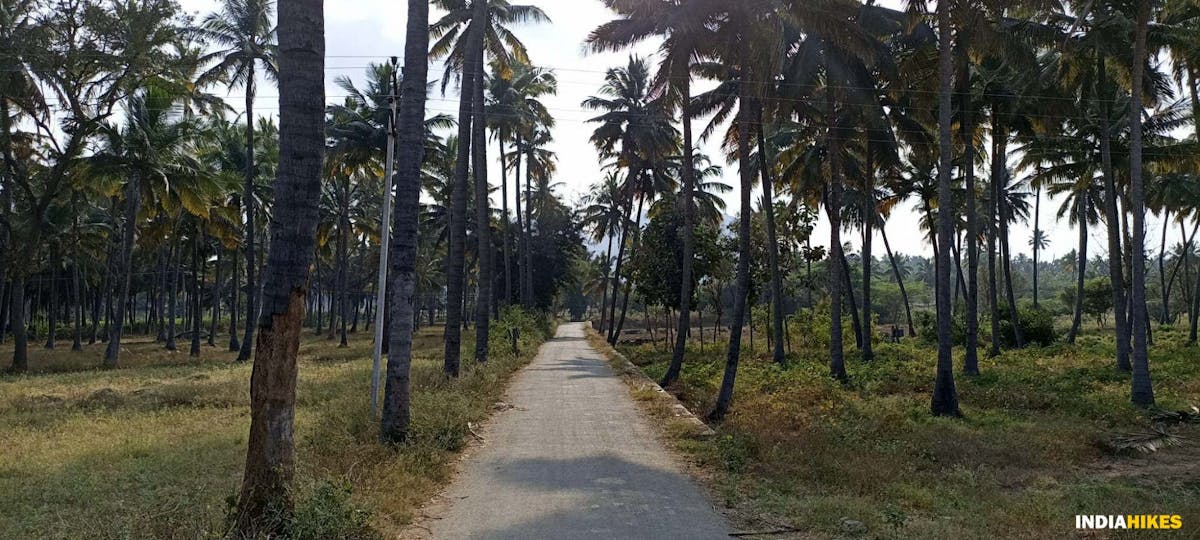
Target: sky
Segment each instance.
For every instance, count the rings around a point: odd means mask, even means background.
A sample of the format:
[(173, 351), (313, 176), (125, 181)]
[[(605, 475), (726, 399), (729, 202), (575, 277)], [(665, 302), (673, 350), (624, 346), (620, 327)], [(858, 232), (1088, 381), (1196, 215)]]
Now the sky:
[[(559, 84), (559, 94), (542, 99), (558, 122), (550, 148), (558, 155), (558, 179), (562, 186), (559, 192), (568, 203), (576, 203), (592, 184), (603, 177), (595, 149), (588, 140), (594, 126), (585, 122), (596, 114), (581, 108), (580, 103), (603, 84), (604, 70), (627, 63), (630, 54), (654, 56), (657, 44), (648, 42), (630, 52), (591, 54), (583, 49), (583, 42), (590, 31), (613, 16), (598, 0), (525, 0), (545, 11), (553, 23), (514, 27), (514, 31), (526, 45), (534, 64), (555, 70)], [(346, 93), (333, 83), (336, 77), (345, 76), (361, 84), (367, 64), (386, 62), (390, 56), (403, 57), (406, 3), (395, 0), (339, 0), (325, 2), (327, 58), (326, 62), (327, 98), (330, 102), (342, 102)], [(932, 256), (932, 250), (918, 227), (919, 215), (911, 202), (895, 209), (886, 229), (893, 248), (898, 253)], [(1043, 261), (1069, 253), (1077, 246), (1078, 235), (1065, 220), (1055, 220), (1060, 201), (1042, 197), (1041, 226), (1051, 240)], [(429, 96), (428, 114), (457, 114), (457, 96), (452, 84), (444, 96), (439, 90)], [(1010, 240), (1013, 253), (1031, 255), (1032, 223), (1012, 227)], [(260, 88), (255, 107), (260, 115), (274, 115), (278, 110), (276, 90), (268, 85)], [(1106, 255), (1106, 236), (1102, 227), (1089, 231), (1089, 255)], [(215, 10), (216, 0), (180, 0), (185, 10), (201, 16)], [(1153, 252), (1161, 233), (1160, 222), (1151, 216), (1147, 220), (1147, 245)], [(814, 235), (814, 243), (828, 243), (829, 233), (828, 223), (823, 217)], [(724, 161), (715, 143), (701, 143), (700, 151), (708, 153), (718, 164)], [(736, 166), (725, 165), (723, 182), (735, 187), (738, 183)], [(234, 89), (226, 94), (234, 109), (241, 111), (242, 89)], [(726, 196), (730, 216), (738, 211), (738, 196), (736, 190)], [(858, 247), (860, 234), (843, 234), (842, 239)], [(439, 64), (430, 69), (430, 78), (440, 78), (444, 72)], [(489, 178), (499, 179), (499, 161), (493, 163)], [(897, 0), (884, 0), (881, 5), (897, 4)], [(697, 120), (697, 130), (705, 119)], [(493, 205), (500, 203), (496, 194)]]

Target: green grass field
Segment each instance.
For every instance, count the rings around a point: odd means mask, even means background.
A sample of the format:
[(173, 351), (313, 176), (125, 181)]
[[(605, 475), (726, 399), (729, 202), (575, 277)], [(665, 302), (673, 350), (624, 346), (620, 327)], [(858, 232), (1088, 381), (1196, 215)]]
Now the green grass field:
[[(98, 370), (104, 346), (98, 343), (82, 352), (31, 350), (31, 373), (0, 378), (0, 538), (203, 538), (223, 535), (229, 503), (240, 485), (248, 424), (248, 387), (251, 365), (233, 363), (234, 354), (206, 347), (200, 360), (190, 359), (186, 352), (168, 353), (160, 345), (135, 339), (125, 349), (120, 370)], [(296, 426), (298, 474), (297, 515), (292, 534), (301, 538), (392, 536), (414, 517), (414, 511), (445, 483), (454, 456), (470, 436), (468, 422), (481, 421), (502, 391), (507, 377), (532, 357), (546, 330), (523, 332), (519, 355), (513, 355), (507, 346), (497, 346), (488, 365), (470, 367), (458, 381), (446, 381), (441, 373), (441, 338), (439, 330), (424, 329), (416, 340), (413, 370), (413, 441), (397, 453), (377, 445), (377, 424), (369, 417), (370, 335), (355, 334), (348, 349), (307, 332), (301, 350)], [(0, 357), (12, 353), (10, 346), (0, 348)]]
[[(704, 470), (717, 497), (749, 529), (790, 529), (801, 538), (837, 538), (849, 535), (844, 519), (863, 522), (870, 538), (941, 539), (1053, 538), (1074, 536), (1074, 514), (1182, 514), (1184, 526), (1181, 537), (1194, 539), (1200, 530), (1200, 430), (1195, 425), (1174, 427), (1183, 444), (1148, 455), (1113, 451), (1106, 443), (1114, 434), (1147, 432), (1153, 427), (1148, 413), (1128, 404), (1128, 376), (1116, 370), (1112, 343), (1103, 330), (1092, 330), (1072, 346), (1035, 347), (981, 360), (982, 375), (976, 378), (957, 377), (963, 419), (934, 418), (928, 413), (936, 353), (931, 346), (915, 341), (878, 345), (876, 360), (866, 365), (847, 347), (847, 362), (852, 382), (846, 389), (828, 377), (828, 357), (818, 331), (798, 338), (787, 369), (772, 364), (761, 338), (755, 352), (745, 351), (737, 382), (733, 411), (711, 440), (674, 439), (678, 447)], [(1185, 334), (1162, 328), (1150, 361), (1160, 408), (1180, 409), (1200, 403), (1200, 349), (1185, 347)], [(708, 343), (702, 353), (693, 342), (677, 392), (690, 409), (703, 415), (713, 405), (724, 367), (724, 346)], [(670, 355), (660, 343), (620, 346), (620, 350), (654, 379), (664, 374)], [(1088, 533), (1087, 538), (1122, 537), (1114, 534)]]

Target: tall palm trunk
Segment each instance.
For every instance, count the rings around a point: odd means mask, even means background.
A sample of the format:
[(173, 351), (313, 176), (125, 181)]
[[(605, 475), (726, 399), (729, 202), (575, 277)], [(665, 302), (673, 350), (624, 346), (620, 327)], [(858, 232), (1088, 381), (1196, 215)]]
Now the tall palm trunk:
[(606, 314), (608, 310), (609, 296), (609, 283), (613, 262), (613, 243), (615, 232), (610, 230), (608, 236), (608, 243), (606, 253), (606, 263), (604, 267), (603, 278), (601, 282), (602, 296), (602, 301), (600, 311), (599, 332), (603, 334), (606, 329)]
[[(633, 283), (632, 276), (625, 281), (623, 294), (620, 318), (617, 321), (614, 331), (614, 337), (610, 343), (615, 346), (624, 326), (628, 309), (629, 300), (632, 290)], [(640, 225), (643, 215), (643, 206), (647, 195), (643, 192), (639, 197), (639, 201), (637, 207), (636, 218), (631, 225), (633, 228), (632, 245), (639, 245), (641, 229)]]
[(691, 323), (690, 313), (693, 291), (693, 266), (695, 215), (693, 196), (695, 181), (694, 155), (690, 105), (691, 97), (690, 72), (680, 75), (681, 119), (683, 135), (683, 150), (681, 175), (683, 183), (682, 190), (682, 205), (683, 220), (681, 274), (678, 331), (670, 364), (660, 383), (664, 387), (669, 386), (678, 379), (683, 363), (687, 339)]
[(399, 107), (398, 155), (409, 158), (398, 160), (394, 182), (397, 195), (393, 225), (390, 293), (391, 299), (388, 306), (379, 306), (392, 311), (388, 323), (391, 327), (380, 435), (381, 442), (388, 445), (399, 445), (407, 440), (410, 417), (410, 372), (416, 311), (416, 267), (418, 251), (418, 232), (419, 200), (421, 189), (421, 166), (424, 159), (424, 121), (428, 67), (427, 53), (429, 41), (429, 2), (425, 0), (409, 0), (405, 52), (404, 75)]
[(1167, 282), (1167, 273), (1165, 267), (1165, 259), (1167, 248), (1167, 237), (1169, 229), (1169, 221), (1170, 209), (1164, 209), (1163, 212), (1160, 248), (1158, 256), (1158, 271), (1160, 283), (1160, 291), (1162, 298), (1162, 302), (1159, 320), (1160, 324), (1169, 324), (1170, 320), (1169, 301), (1169, 288)]
[[(1123, 267), (1123, 254), (1117, 201), (1119, 197), (1116, 186), (1112, 158), (1111, 144), (1110, 105), (1107, 92), (1099, 91), (1097, 100), (1100, 104), (1102, 121), (1100, 142), (1102, 158), (1102, 166), (1105, 184), (1105, 217), (1108, 239), (1110, 279), (1112, 285), (1116, 342), (1117, 368), (1123, 371), (1131, 371), (1130, 358), (1130, 336)], [(1110, 86), (1106, 80), (1105, 59), (1097, 50), (1097, 82), (1098, 90), (1105, 90)]]
[(858, 307), (859, 303), (855, 296), (854, 287), (854, 281), (852, 277), (852, 269), (844, 249), (841, 254), (842, 268), (842, 279), (844, 287), (845, 299), (845, 307), (849, 308), (852, 330), (855, 336), (855, 346), (861, 351), (864, 345), (864, 337), (863, 326)]
[(526, 241), (523, 245), (523, 262), (527, 269), (524, 276), (528, 299), (527, 308), (532, 309), (536, 302), (533, 277), (533, 266), (532, 243), (534, 235), (534, 229), (532, 187), (533, 167), (535, 163), (532, 145), (526, 147), (525, 196), (525, 213)]
[(239, 270), (238, 268), (240, 255), (237, 249), (232, 250), (231, 277), (230, 321), (229, 326), (229, 351), (239, 351), (241, 347), (237, 332), (238, 327), (238, 323), (240, 296)]
[(959, 46), (963, 60), (960, 65), (962, 85), (961, 98), (961, 135), (964, 151), (962, 171), (965, 179), (965, 199), (964, 204), (966, 216), (967, 258), (966, 308), (967, 330), (963, 369), (964, 375), (979, 375), (978, 348), (978, 275), (979, 271), (978, 248), (978, 222), (977, 215), (975, 166), (976, 150), (974, 142), (974, 131), (971, 95), (970, 64), (966, 56), (966, 43)]
[(935, 381), (930, 409), (935, 416), (956, 416), (960, 414), (953, 372), (952, 341), (951, 295), (953, 286), (951, 272), (951, 247), (953, 236), (952, 206), (953, 192), (951, 169), (953, 164), (952, 147), (952, 98), (953, 50), (950, 9), (949, 2), (937, 2), (937, 23), (939, 38), (939, 88), (938, 111), (939, 162), (938, 173), (938, 192), (939, 210), (938, 214), (937, 279), (937, 311), (938, 355)]
[(1033, 304), (1035, 309), (1040, 307), (1039, 296), (1039, 268), (1041, 244), (1040, 213), (1040, 206), (1042, 194), (1041, 186), (1039, 184), (1035, 189), (1034, 222), (1032, 254), (1033, 256), (1032, 281)]
[(254, 121), (255, 73), (251, 63), (246, 84), (245, 112), (246, 116), (246, 145), (247, 159), (243, 190), (243, 200), (245, 216), (246, 283), (247, 299), (243, 335), (237, 361), (241, 363), (250, 359), (254, 342), (255, 323), (258, 316), (258, 303), (259, 297), (255, 273), (257, 262), (255, 219), (256, 207), (256, 198), (254, 192), (254, 182), (256, 174), (255, 157), (255, 136)]
[(829, 70), (830, 62), (826, 59), (826, 83), (825, 88), (827, 113), (827, 142), (830, 179), (826, 209), (830, 223), (830, 255), (828, 259), (830, 300), (830, 375), (842, 382), (848, 381), (848, 375), (845, 368), (843, 341), (842, 311), (844, 279), (845, 263), (841, 237), (841, 206), (842, 184), (840, 165), (840, 137), (838, 131), (838, 118), (834, 93), (836, 87)]
[[(125, 218), (122, 231), (120, 251), (114, 275), (120, 278), (120, 296), (116, 306), (115, 323), (110, 327), (109, 338), (103, 364), (105, 368), (114, 368), (118, 366), (122, 338), (125, 322), (126, 309), (130, 293), (132, 273), (132, 253), (136, 232), (137, 223), (136, 221), (141, 202), (140, 177), (136, 175), (129, 180), (126, 187)], [(24, 330), (23, 319), (15, 316), (23, 314), (23, 300), (20, 307), (14, 303), (13, 315), (15, 321), (21, 322), (22, 334)], [(20, 340), (24, 341), (23, 334)]]
[[(72, 313), (74, 319), (73, 323), (72, 342), (71, 351), (82, 351), (82, 333), (84, 304), (83, 293), (80, 281), (80, 274), (79, 259), (77, 255), (72, 264), (71, 282), (73, 307)], [(2, 325), (3, 317), (0, 317), (0, 334), (3, 333)]]
[(45, 349), (54, 350), (57, 339), (57, 332), (59, 308), (59, 289), (58, 284), (60, 277), (61, 258), (59, 252), (59, 246), (52, 245), (51, 250), (52, 254), (50, 258), (51, 269), (48, 305), (48, 327), (47, 340), (44, 346)]
[[(10, 272), (11, 258), (11, 217), (12, 207), (10, 174), (0, 175), (0, 288), (4, 288), (4, 294), (0, 296), (0, 343), (4, 343), (9, 310), (8, 297), (11, 293), (12, 286), (9, 281), (15, 282), (15, 276)], [(10, 115), (7, 100), (0, 97), (0, 156), (7, 161), (11, 156), (12, 149), (10, 127)]]
[[(1087, 257), (1088, 221), (1088, 206), (1086, 200), (1079, 200), (1078, 205), (1078, 224), (1079, 232), (1078, 259), (1076, 273), (1076, 293), (1072, 324), (1067, 337), (1068, 343), (1074, 344), (1082, 324)], [(1078, 197), (1085, 197), (1081, 193)]]
[(873, 225), (876, 217), (876, 204), (874, 196), (875, 182), (875, 168), (873, 148), (869, 140), (865, 142), (866, 150), (866, 158), (863, 206), (862, 254), (863, 274), (862, 278), (863, 288), (862, 307), (864, 327), (862, 345), (862, 358), (865, 363), (874, 359), (873, 344), (873, 310), (871, 293), (873, 256), (872, 252), (874, 231)]
[(119, 245), (115, 247), (110, 247), (110, 264), (107, 273), (106, 281), (104, 289), (104, 317), (105, 321), (102, 339), (104, 343), (108, 343), (112, 328), (113, 306), (113, 299), (116, 280), (115, 270), (118, 263), (112, 255), (118, 254)]
[(1132, 251), (1132, 278), (1131, 318), (1134, 322), (1132, 337), (1133, 344), (1132, 359), (1131, 401), (1139, 407), (1150, 407), (1155, 403), (1148, 361), (1148, 318), (1145, 291), (1146, 286), (1145, 251), (1145, 197), (1142, 160), (1143, 154), (1142, 120), (1143, 110), (1142, 86), (1147, 50), (1147, 36), (1151, 7), (1150, 0), (1139, 0), (1132, 67), (1132, 91), (1129, 116), (1130, 122), (1131, 201), (1133, 214)]
[[(523, 255), (525, 247), (528, 241), (524, 224), (524, 218), (522, 210), (521, 184), (520, 180), (522, 171), (523, 153), (521, 149), (523, 144), (523, 137), (518, 134), (514, 145), (515, 149), (514, 154), (514, 204), (515, 222), (518, 234), (516, 251), (517, 265), (518, 293), (520, 305), (525, 308), (529, 308), (528, 295), (526, 285), (525, 274), (528, 270), (526, 267)], [(601, 324), (603, 328), (604, 317), (602, 312)]]
[(256, 323), (259, 330), (256, 356), (251, 377), (251, 417), (245, 473), (236, 512), (236, 534), (241, 537), (280, 536), (292, 508), (291, 491), (295, 465), (293, 434), (297, 357), (318, 220), (324, 143), (324, 61), (325, 57), (323, 7), (321, 0), (291, 0), (280, 3), (278, 13), (280, 114), (279, 118), (280, 158), (273, 189), (275, 204), (263, 292), (263, 317)]
[(952, 307), (956, 309), (960, 296), (964, 296), (967, 289), (967, 285), (962, 266), (962, 251), (961, 247), (962, 241), (962, 237), (956, 232), (954, 244), (952, 246), (952, 254), (954, 265), (954, 271), (956, 280), (956, 285)]
[(348, 250), (349, 208), (344, 206), (340, 209), (341, 213), (338, 226), (336, 244), (337, 269), (336, 274), (338, 293), (336, 300), (338, 325), (331, 325), (331, 333), (336, 332), (339, 337), (339, 348), (348, 347), (347, 323), (348, 317), (348, 267), (349, 263)]
[[(1181, 233), (1183, 236), (1183, 253), (1181, 257), (1185, 276), (1183, 287), (1184, 299), (1186, 304), (1190, 305), (1191, 300), (1194, 292), (1191, 287), (1190, 277), (1191, 275), (1190, 267), (1191, 251), (1191, 239), (1187, 238), (1183, 223), (1181, 222)], [(1178, 269), (1179, 264), (1177, 260), (1176, 269)], [(1194, 239), (1195, 232), (1191, 233)]]
[[(484, 57), (481, 43), (476, 56), (474, 76), (476, 80), (473, 97), (472, 147), (477, 249), (478, 264), (475, 320), (476, 324), (475, 357), (476, 362), (486, 362), (489, 352), (489, 326), (493, 296), (493, 286), (495, 278), (492, 265), (493, 253), (491, 238), (489, 193), (485, 109), (485, 82)], [(474, 4), (474, 17), (480, 21), (488, 21), (488, 3), (481, 1)]]
[(176, 337), (178, 313), (177, 308), (178, 290), (180, 278), (180, 269), (182, 257), (179, 251), (178, 241), (176, 240), (169, 256), (170, 287), (168, 295), (168, 316), (167, 329), (166, 350), (173, 351), (177, 350)]
[(1010, 237), (1008, 225), (1011, 213), (1003, 191), (1000, 203), (1000, 238), (1001, 262), (1006, 288), (1006, 292), (1014, 338), (1017, 349), (1025, 346), (1024, 334), (1020, 322), (1018, 308), (1016, 300), (1011, 268), (1011, 262)]
[(916, 335), (915, 326), (913, 322), (911, 305), (904, 282), (903, 276), (890, 246), (885, 227), (880, 227), (879, 230), (895, 277), (903, 300), (909, 335), (912, 336)]
[(323, 330), (324, 312), (324, 284), (322, 283), (321, 272), (322, 267), (319, 254), (314, 254), (314, 282), (316, 285), (315, 302), (316, 306), (316, 318), (315, 322), (314, 335), (321, 335)]
[[(484, 22), (482, 18), (474, 17), (468, 28), (467, 57), (464, 64), (459, 108), (458, 147), (451, 199), (449, 221), (450, 225), (447, 254), (446, 272), (447, 282), (447, 313), (444, 336), (444, 357), (443, 370), (448, 377), (458, 377), (460, 371), (461, 341), (466, 281), (465, 269), (467, 212), (469, 195), (467, 190), (469, 179), (472, 140), (473, 108), (477, 79), (473, 75), (482, 56)], [(484, 0), (472, 0), (473, 7)]]
[(614, 268), (613, 282), (609, 315), (608, 342), (615, 346), (619, 338), (619, 333), (616, 327), (616, 306), (621, 284), (620, 280), (622, 267), (628, 241), (629, 230), (638, 225), (633, 216), (634, 207), (633, 202), (633, 187), (636, 183), (641, 173), (640, 168), (636, 165), (631, 165), (626, 184), (629, 188), (625, 198), (625, 206), (627, 215), (621, 228), (616, 262)]
[[(1184, 268), (1184, 279), (1183, 283), (1185, 304), (1190, 315), (1190, 308), (1194, 297), (1192, 293), (1189, 257), (1197, 232), (1200, 232), (1200, 221), (1195, 224), (1189, 237), (1182, 216), (1179, 220), (1181, 229), (1181, 250), (1182, 256), (1177, 257), (1163, 286), (1166, 291), (1174, 290), (1176, 280), (1180, 268)], [(1168, 317), (1169, 322), (1173, 322), (1173, 317)]]
[(9, 324), (13, 337), (14, 349), (10, 371), (17, 373), (25, 373), (28, 369), (27, 334), (27, 319), (25, 309), (25, 293), (26, 283), (23, 276), (15, 276), (11, 288), (11, 306), (9, 312)]
[(329, 308), (328, 312), (329, 318), (329, 325), (326, 340), (334, 340), (338, 323), (339, 309), (339, 304), (341, 284), (337, 277), (337, 273), (338, 267), (342, 265), (335, 249), (332, 259), (334, 267), (334, 277), (330, 280), (331, 284), (329, 295)]
[(740, 169), (740, 214), (738, 234), (739, 251), (736, 275), (736, 291), (734, 295), (734, 308), (723, 378), (714, 408), (708, 415), (709, 420), (721, 420), (728, 412), (731, 406), (741, 351), (741, 337), (743, 325), (747, 314), (747, 302), (750, 290), (751, 228), (752, 209), (751, 204), (751, 194), (753, 187), (754, 171), (751, 165), (750, 144), (752, 115), (748, 85), (742, 83), (739, 90), (738, 135), (737, 147)]
[(209, 324), (209, 328), (207, 344), (211, 347), (215, 347), (216, 334), (218, 321), (220, 317), (220, 312), (222, 293), (223, 274), (222, 259), (222, 246), (219, 239), (215, 246), (215, 279), (212, 290), (211, 318)]
[(994, 357), (1000, 354), (999, 296), (997, 275), (998, 271), (997, 260), (998, 222), (999, 204), (1001, 193), (1001, 186), (1004, 181), (1007, 165), (1005, 161), (1007, 155), (1001, 149), (1006, 147), (1008, 132), (1002, 121), (1001, 101), (993, 96), (991, 105), (992, 115), (992, 148), (990, 190), (990, 196), (987, 204), (988, 234), (988, 251), (987, 255), (988, 275), (988, 294), (991, 329), (991, 344), (988, 357)]
[(757, 136), (759, 167), (763, 187), (762, 202), (766, 219), (768, 265), (772, 303), (772, 329), (774, 337), (772, 357), (774, 362), (780, 365), (786, 365), (784, 346), (783, 319), (784, 321), (782, 280), (779, 268), (778, 246), (776, 229), (772, 172), (770, 168), (764, 131), (766, 127), (764, 120), (761, 102), (756, 102), (755, 107), (757, 125)]
[[(92, 306), (88, 344), (95, 344), (98, 339), (102, 339), (99, 333), (99, 328), (104, 292), (110, 288), (110, 270), (112, 262), (112, 249), (110, 241), (107, 255), (105, 259), (104, 271), (99, 288), (93, 291)], [(10, 296), (12, 287), (10, 285)]]
[(512, 286), (511, 239), (511, 232), (508, 202), (508, 188), (507, 157), (505, 151), (505, 143), (508, 139), (507, 129), (501, 129), (497, 138), (499, 151), (501, 186), (501, 194), (503, 222), (503, 236), (502, 243), (505, 283), (505, 289), (503, 305), (508, 305), (512, 300), (513, 291)]
[[(1185, 71), (1193, 114), (1194, 135), (1200, 141), (1200, 93), (1197, 89), (1197, 76), (1192, 65), (1188, 64)], [(1193, 291), (1192, 301), (1189, 312), (1189, 343), (1194, 345), (1197, 341), (1198, 325), (1200, 314), (1200, 273), (1198, 273), (1198, 281)], [(1199, 220), (1196, 226), (1200, 226)]]
[(1200, 272), (1198, 272), (1197, 282), (1195, 286), (1197, 293), (1193, 296), (1190, 313), (1189, 328), (1189, 335), (1188, 342), (1193, 345), (1197, 343), (1198, 331), (1200, 320)]
[(189, 356), (194, 357), (200, 356), (201, 339), (200, 335), (202, 314), (201, 307), (201, 288), (203, 281), (201, 274), (203, 263), (201, 259), (202, 255), (200, 235), (198, 231), (192, 241), (193, 246), (191, 262), (192, 270), (192, 282), (191, 327), (191, 338)]

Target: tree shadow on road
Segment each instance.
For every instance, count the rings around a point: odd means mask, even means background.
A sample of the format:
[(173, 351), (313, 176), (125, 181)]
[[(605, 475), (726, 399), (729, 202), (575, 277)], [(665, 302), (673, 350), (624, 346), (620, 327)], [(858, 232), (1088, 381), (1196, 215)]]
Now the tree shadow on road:
[(563, 459), (523, 459), (500, 464), (495, 473), (500, 480), (514, 485), (515, 490), (509, 497), (532, 491), (535, 498), (541, 499), (535, 492), (549, 492), (572, 501), (569, 509), (552, 508), (548, 513), (538, 513), (539, 508), (531, 506), (530, 518), (487, 531), (480, 537), (491, 538), (562, 538), (567, 530), (571, 538), (670, 538), (689, 539), (728, 538), (724, 521), (703, 494), (684, 474), (611, 455), (598, 455)]

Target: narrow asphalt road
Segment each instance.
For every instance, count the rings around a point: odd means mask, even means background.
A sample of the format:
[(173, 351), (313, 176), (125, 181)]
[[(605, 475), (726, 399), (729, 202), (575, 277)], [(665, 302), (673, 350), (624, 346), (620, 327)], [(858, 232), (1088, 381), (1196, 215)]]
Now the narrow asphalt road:
[(516, 408), (501, 413), (482, 434), (484, 445), (466, 459), (460, 474), (444, 496), (444, 509), (427, 521), (428, 530), (436, 539), (564, 539), (587, 538), (620, 539), (682, 539), (695, 540), (728, 538), (728, 526), (701, 492), (679, 468), (628, 394), (626, 386), (585, 339), (583, 324), (560, 325), (555, 338), (542, 347), (535, 360), (515, 377), (505, 400)]

